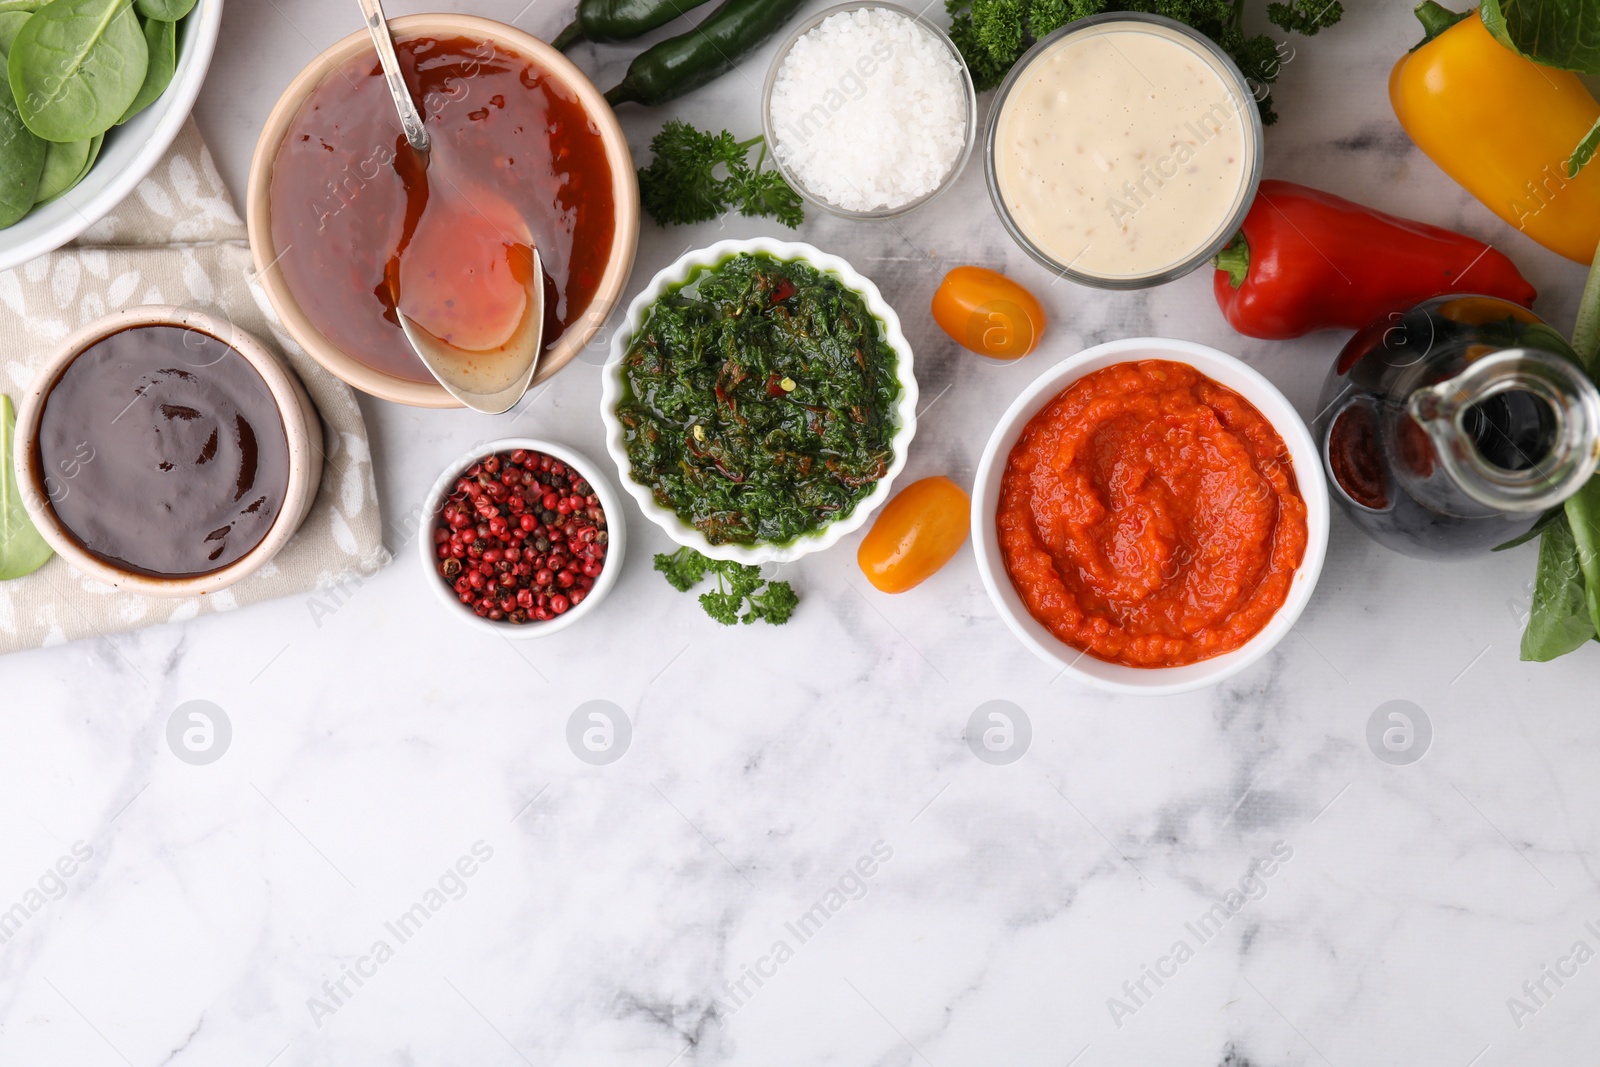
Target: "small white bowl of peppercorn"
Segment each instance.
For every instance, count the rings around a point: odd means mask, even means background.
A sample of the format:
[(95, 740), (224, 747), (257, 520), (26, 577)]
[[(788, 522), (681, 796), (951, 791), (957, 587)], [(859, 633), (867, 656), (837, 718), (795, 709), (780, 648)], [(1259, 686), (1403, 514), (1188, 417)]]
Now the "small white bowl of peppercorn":
[(594, 462), (570, 448), (542, 440), (511, 438), (479, 444), (448, 466), (430, 490), (424, 509), (429, 524), (418, 544), (429, 584), (454, 615), (486, 633), (513, 639), (544, 637), (571, 626), (596, 608), (619, 577), (626, 545), (620, 498)]

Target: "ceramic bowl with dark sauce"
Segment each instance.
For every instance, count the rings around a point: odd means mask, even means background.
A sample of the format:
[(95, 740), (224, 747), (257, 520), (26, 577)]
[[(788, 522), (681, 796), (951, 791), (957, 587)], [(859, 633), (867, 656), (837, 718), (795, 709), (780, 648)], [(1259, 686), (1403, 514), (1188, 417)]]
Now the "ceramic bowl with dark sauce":
[(16, 474), (27, 507), (42, 537), (77, 570), (117, 588), (152, 596), (185, 597), (218, 592), (257, 571), (285, 545), (305, 519), (320, 486), (323, 458), (321, 419), (297, 377), (262, 344), (230, 323), (198, 311), (165, 306), (126, 309), (83, 328), (59, 346), (22, 402), (18, 416)]

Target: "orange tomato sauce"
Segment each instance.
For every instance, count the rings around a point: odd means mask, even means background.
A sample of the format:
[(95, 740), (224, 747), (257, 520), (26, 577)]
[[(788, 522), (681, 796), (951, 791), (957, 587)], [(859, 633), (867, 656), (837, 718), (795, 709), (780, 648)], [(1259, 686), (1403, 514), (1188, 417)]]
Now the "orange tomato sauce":
[(1283, 604), (1307, 546), (1307, 520), (1288, 450), (1273, 426), (1241, 396), (1183, 363), (1150, 360), (1109, 366), (1072, 383), (1029, 422), (1007, 459), (996, 520), (999, 545), (1011, 581), (1033, 617), (1066, 644), (1113, 663), (1150, 668), (1196, 663), (1239, 648), (1263, 628)]

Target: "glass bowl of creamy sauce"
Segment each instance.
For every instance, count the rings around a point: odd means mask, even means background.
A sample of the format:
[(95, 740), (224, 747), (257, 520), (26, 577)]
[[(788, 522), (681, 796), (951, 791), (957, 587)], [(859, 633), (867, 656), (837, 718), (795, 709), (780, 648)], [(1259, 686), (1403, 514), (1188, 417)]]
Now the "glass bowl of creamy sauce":
[(1254, 199), (1262, 171), (1263, 135), (1259, 112), (1242, 72), (1213, 42), (1174, 20), (1144, 13), (1118, 12), (1078, 20), (1039, 41), (1015, 67), (999, 89), (987, 131), (987, 179), (995, 209), (1012, 237), (1038, 262), (1072, 281), (1105, 289), (1137, 289), (1163, 284), (1200, 267), (1233, 237)]

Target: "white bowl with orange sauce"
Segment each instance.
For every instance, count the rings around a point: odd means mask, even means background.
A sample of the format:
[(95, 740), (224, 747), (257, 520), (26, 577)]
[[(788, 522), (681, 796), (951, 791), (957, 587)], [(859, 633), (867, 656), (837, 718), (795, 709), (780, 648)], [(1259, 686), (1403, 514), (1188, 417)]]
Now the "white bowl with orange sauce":
[[(978, 464), (973, 495), (972, 533), (981, 579), (1004, 623), (1031, 652), (1083, 685), (1116, 694), (1156, 696), (1181, 693), (1212, 686), (1256, 663), (1288, 634), (1312, 597), (1327, 552), (1331, 506), (1316, 445), (1304, 421), (1280, 391), (1255, 370), (1233, 356), (1193, 342), (1158, 338), (1133, 338), (1101, 344), (1070, 357), (1043, 373), (1009, 406), (993, 432)], [(1162, 360), (1186, 365), (1247, 401), (1276, 431), (1287, 450), (1298, 495), (1305, 505), (1306, 545), (1282, 604), (1256, 633), (1234, 650), (1180, 666), (1142, 667), (1106, 661), (1066, 643), (1030, 613), (1007, 568), (996, 526), (1003, 480), (1013, 450), (1030, 421), (1077, 381), (1108, 367), (1146, 360)]]

